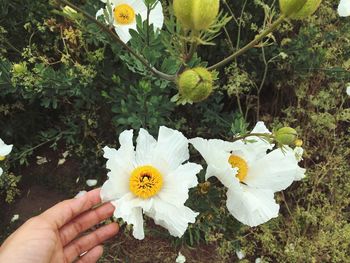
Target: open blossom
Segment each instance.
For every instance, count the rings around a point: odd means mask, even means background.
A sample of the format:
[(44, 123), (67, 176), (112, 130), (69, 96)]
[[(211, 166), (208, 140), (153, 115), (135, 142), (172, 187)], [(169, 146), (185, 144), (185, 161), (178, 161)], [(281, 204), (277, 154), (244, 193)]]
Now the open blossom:
[(340, 2), (338, 8), (338, 12), (339, 16), (345, 17), (350, 16), (350, 0), (340, 0)]
[[(136, 30), (137, 25), (136, 22), (136, 16), (140, 15), (143, 22), (147, 19), (147, 7), (143, 0), (109, 0), (112, 8), (112, 13), (104, 12), (104, 9), (101, 9), (96, 13), (96, 17), (104, 16), (106, 23), (112, 24), (114, 27), (116, 32), (122, 41), (126, 43), (132, 38), (128, 30), (132, 29)], [(150, 11), (149, 18), (149, 24), (153, 24), (155, 30), (161, 29), (163, 25), (164, 19), (163, 10), (160, 1), (158, 1), (154, 8)], [(107, 3), (107, 0), (101, 0), (102, 2)], [(106, 13), (109, 17), (105, 17)]]
[(1, 138), (0, 140), (0, 161), (4, 160), (7, 155), (12, 151), (13, 145), (9, 145), (5, 144), (3, 140)]
[[(295, 180), (299, 180), (304, 177), (305, 170), (299, 167), (295, 152), (291, 148), (287, 147), (283, 149), (273, 149), (274, 145), (258, 137), (253, 136), (248, 139), (253, 142), (238, 141), (234, 142), (228, 142), (220, 140), (208, 140), (200, 138), (191, 139), (190, 142), (201, 154), (208, 164), (206, 178), (213, 176), (217, 177), (228, 189), (227, 194), (227, 206), (229, 211), (236, 219), (245, 224), (251, 226), (256, 226), (278, 216), (279, 206), (275, 201), (274, 197), (274, 193), (287, 188)], [(270, 133), (262, 122), (258, 122), (252, 133)]]
[(181, 237), (186, 230), (189, 223), (194, 223), (197, 213), (188, 208), (184, 204), (188, 198), (188, 192), (189, 188), (194, 187), (198, 184), (196, 174), (203, 168), (199, 165), (194, 163), (186, 162), (189, 158), (188, 141), (182, 133), (162, 126), (159, 130), (158, 140), (154, 139), (146, 130), (140, 129), (135, 150), (133, 143), (133, 130), (128, 130), (121, 133), (119, 137), (120, 147), (118, 150), (107, 147), (104, 148), (104, 157), (108, 159), (106, 166), (110, 171), (108, 174), (108, 179), (101, 188), (101, 198), (105, 201), (111, 201), (115, 208), (114, 216), (122, 219), (128, 223), (133, 225), (133, 234), (136, 239), (144, 239), (143, 217), (143, 213), (154, 219), (155, 223), (164, 227), (169, 230), (170, 234), (177, 237)]

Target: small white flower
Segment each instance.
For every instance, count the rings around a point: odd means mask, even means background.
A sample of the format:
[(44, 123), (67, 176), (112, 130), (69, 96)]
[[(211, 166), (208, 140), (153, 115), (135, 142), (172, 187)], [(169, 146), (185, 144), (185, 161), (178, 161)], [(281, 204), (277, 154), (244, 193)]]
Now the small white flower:
[(83, 190), (84, 191), (79, 191), (74, 198), (78, 198), (81, 197), (87, 193), (87, 191)]
[(87, 181), (86, 179), (86, 184), (90, 187), (92, 187), (96, 185), (97, 184), (97, 180), (93, 179), (88, 179)]
[[(287, 188), (294, 180), (300, 179), (305, 170), (299, 167), (294, 151), (288, 147), (273, 150), (267, 153), (267, 150), (271, 150), (274, 145), (258, 137), (249, 137), (249, 140), (254, 140), (254, 142), (237, 141), (232, 143), (219, 140), (207, 140), (200, 138), (191, 139), (190, 142), (201, 154), (208, 164), (206, 178), (213, 176), (217, 177), (228, 189), (227, 194), (227, 206), (229, 211), (236, 219), (245, 224), (251, 226), (256, 226), (278, 216), (279, 206), (274, 199), (274, 193)], [(263, 122), (258, 122), (252, 133), (270, 133), (265, 126)]]
[[(112, 7), (113, 14), (111, 14), (106, 10), (107, 17), (105, 17), (104, 9), (100, 9), (96, 14), (96, 17), (104, 16), (105, 22), (109, 24), (113, 24), (116, 32), (122, 41), (126, 43), (132, 38), (128, 30), (132, 29), (136, 30), (136, 16), (140, 15), (143, 22), (147, 19), (147, 7), (143, 0), (109, 0)], [(149, 18), (149, 24), (153, 24), (154, 30), (158, 30), (162, 28), (164, 20), (163, 10), (160, 1), (158, 1), (154, 8), (150, 11)], [(107, 3), (107, 0), (101, 0), (102, 2)]]
[(184, 204), (188, 198), (188, 189), (194, 187), (198, 184), (196, 174), (200, 171), (202, 167), (194, 163), (186, 162), (189, 158), (188, 141), (182, 133), (162, 126), (159, 130), (158, 140), (154, 139), (146, 130), (140, 129), (137, 141), (136, 149), (134, 149), (133, 140), (133, 130), (124, 131), (119, 137), (120, 148), (118, 150), (107, 147), (104, 148), (104, 157), (108, 159), (106, 166), (110, 171), (108, 174), (108, 179), (103, 185), (101, 191), (101, 197), (103, 201), (111, 201), (116, 208), (114, 213), (114, 217), (121, 218), (129, 224), (133, 224), (133, 233), (134, 237), (140, 240), (144, 238), (143, 217), (143, 213), (154, 219), (155, 223), (164, 227), (174, 236), (181, 237), (187, 229), (189, 223), (194, 223), (195, 219), (198, 214), (187, 207)]
[(183, 256), (181, 252), (179, 252), (175, 262), (178, 263), (185, 263), (186, 261), (186, 259), (184, 255)]
[(237, 256), (239, 260), (242, 260), (245, 256), (245, 255), (244, 251), (240, 250), (237, 250), (235, 251)]
[(350, 84), (348, 87), (347, 85), (346, 92), (349, 97), (350, 95)]
[(11, 219), (11, 223), (12, 223), (18, 220), (19, 219), (19, 215), (18, 214), (14, 214), (12, 218)]
[(338, 12), (339, 16), (345, 17), (350, 16), (350, 0), (340, 0), (340, 2), (338, 8)]
[(5, 144), (3, 140), (1, 138), (0, 140), (0, 161), (4, 160), (7, 155), (12, 151), (13, 145), (9, 145)]

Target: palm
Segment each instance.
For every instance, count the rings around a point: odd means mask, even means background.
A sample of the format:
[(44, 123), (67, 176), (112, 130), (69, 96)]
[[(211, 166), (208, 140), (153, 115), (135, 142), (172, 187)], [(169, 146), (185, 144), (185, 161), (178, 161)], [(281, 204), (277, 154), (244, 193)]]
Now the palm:
[[(29, 220), (6, 240), (0, 250), (0, 263), (5, 258), (6, 262), (41, 263), (49, 263), (47, 262), (60, 263), (73, 262), (83, 253), (88, 251), (84, 256), (80, 258), (80, 262), (96, 262), (98, 258), (102, 255), (102, 247), (98, 245), (105, 240), (115, 235), (118, 230), (118, 225), (114, 223), (104, 226), (87, 235), (77, 238), (80, 234), (113, 214), (114, 208), (110, 203), (105, 204), (95, 209), (90, 210), (92, 207), (100, 202), (99, 188), (78, 199), (74, 199), (63, 202), (48, 210), (41, 215)], [(8, 255), (5, 254), (8, 250)]]

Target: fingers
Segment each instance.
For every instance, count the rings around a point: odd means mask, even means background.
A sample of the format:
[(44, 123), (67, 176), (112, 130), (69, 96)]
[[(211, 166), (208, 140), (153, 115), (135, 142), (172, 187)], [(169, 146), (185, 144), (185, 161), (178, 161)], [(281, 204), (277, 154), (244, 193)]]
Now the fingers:
[(67, 261), (67, 262), (71, 262), (77, 258), (78, 256), (87, 251), (88, 251), (93, 248), (110, 238), (117, 234), (119, 228), (118, 224), (114, 223), (109, 224), (102, 227), (87, 235), (75, 240), (65, 247), (63, 252)]
[(59, 232), (61, 240), (63, 246), (65, 246), (80, 234), (88, 229), (113, 215), (114, 207), (111, 203), (107, 203), (97, 208), (86, 212), (85, 212), (79, 216), (74, 219), (70, 222), (62, 227)]
[(77, 263), (93, 263), (97, 262), (98, 259), (102, 256), (103, 252), (103, 247), (101, 246), (97, 246), (95, 247), (89, 251), (76, 262)]
[(84, 195), (78, 198), (72, 199), (67, 200), (59, 203), (46, 211), (42, 214), (40, 216), (44, 218), (48, 222), (52, 222), (57, 230), (58, 229), (77, 216), (82, 213), (90, 209), (101, 202), (100, 193), (100, 189), (95, 189), (88, 192)]

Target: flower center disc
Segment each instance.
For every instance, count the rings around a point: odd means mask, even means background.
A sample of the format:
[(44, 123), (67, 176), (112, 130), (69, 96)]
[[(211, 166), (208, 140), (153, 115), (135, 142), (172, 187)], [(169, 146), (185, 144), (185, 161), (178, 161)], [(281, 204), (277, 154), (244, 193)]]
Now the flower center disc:
[(130, 5), (126, 4), (122, 4), (117, 6), (116, 6), (114, 10), (114, 17), (117, 23), (119, 24), (126, 25), (132, 23), (135, 19), (135, 12), (133, 8)]
[(140, 166), (133, 170), (130, 177), (130, 189), (132, 193), (141, 198), (146, 199), (151, 197), (157, 194), (160, 190), (163, 184), (163, 180), (162, 176), (159, 171), (155, 168), (151, 166)]
[(230, 163), (233, 168), (238, 168), (238, 172), (236, 176), (240, 181), (240, 182), (244, 182), (243, 181), (247, 175), (248, 171), (248, 166), (246, 162), (243, 158), (240, 157), (235, 155), (231, 155), (229, 158), (228, 162)]

